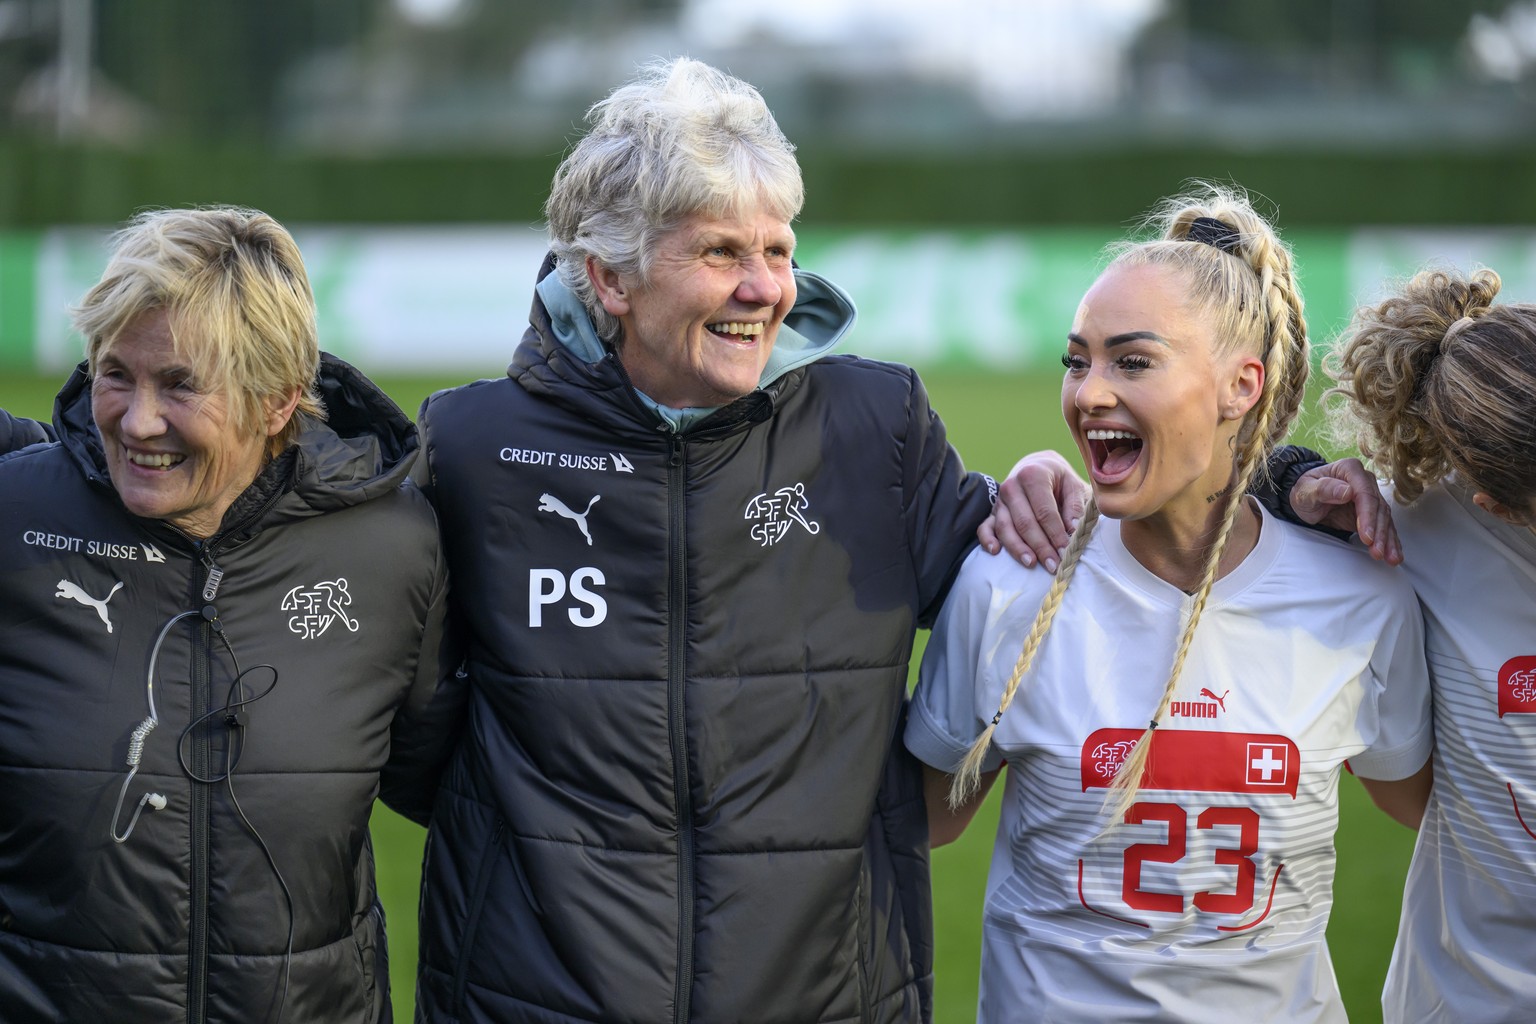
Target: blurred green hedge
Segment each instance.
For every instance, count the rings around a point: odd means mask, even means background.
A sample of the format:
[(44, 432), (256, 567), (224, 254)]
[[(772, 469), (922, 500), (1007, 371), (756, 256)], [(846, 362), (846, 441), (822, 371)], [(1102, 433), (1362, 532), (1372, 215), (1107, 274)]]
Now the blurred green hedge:
[[(1117, 223), (1128, 221), (1190, 177), (1235, 181), (1278, 204), (1286, 225), (1445, 224), (1467, 225), (1536, 223), (1536, 150), (1530, 148), (1419, 152), (1196, 149), (1192, 148), (1072, 149), (1026, 152), (983, 150), (939, 155), (839, 154), (800, 150), (809, 195), (804, 220), (817, 225), (984, 225)], [(560, 152), (536, 156), (449, 154), (370, 157), (304, 156), (240, 148), (169, 148), (145, 153), (0, 141), (0, 228), (117, 223), (139, 208), (225, 202), (259, 207), (288, 222), (361, 223), (535, 222)]]

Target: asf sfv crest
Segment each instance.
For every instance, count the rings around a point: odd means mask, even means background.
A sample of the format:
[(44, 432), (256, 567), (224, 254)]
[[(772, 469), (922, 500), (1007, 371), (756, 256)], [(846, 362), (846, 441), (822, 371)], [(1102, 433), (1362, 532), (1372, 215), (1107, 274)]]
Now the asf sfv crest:
[(357, 632), (360, 627), (359, 621), (349, 616), (346, 609), (352, 602), (346, 578), (338, 578), (332, 581), (320, 582), (309, 588), (298, 585), (285, 594), (281, 604), (281, 610), (294, 613), (288, 618), (288, 629), (305, 639), (314, 639), (324, 634), (338, 620), (348, 631)]
[(807, 517), (808, 500), (805, 495), (803, 483), (797, 483), (791, 487), (782, 487), (773, 492), (764, 492), (751, 499), (746, 508), (744, 518), (753, 523), (750, 529), (751, 537), (765, 547), (777, 544), (797, 523), (812, 535), (819, 533), (819, 523)]

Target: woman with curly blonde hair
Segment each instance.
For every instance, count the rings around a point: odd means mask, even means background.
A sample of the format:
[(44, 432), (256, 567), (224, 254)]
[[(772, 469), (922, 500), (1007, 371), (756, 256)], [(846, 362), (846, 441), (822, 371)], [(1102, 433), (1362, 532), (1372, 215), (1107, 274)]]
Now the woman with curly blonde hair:
[(1386, 1021), (1471, 1023), (1528, 1020), (1536, 1001), (1536, 959), (1530, 939), (1536, 926), (1536, 601), (1536, 304), (1495, 303), (1501, 280), (1491, 269), (1468, 274), (1431, 269), (1415, 276), (1378, 305), (1359, 310), (1325, 367), (1335, 380), (1333, 418), (1339, 440), (1352, 443), (1392, 485), (1395, 519), (1407, 556), (1404, 565), (1422, 604), (1434, 708), (1433, 782), (1408, 875), (1399, 934), (1383, 998)]
[(1338, 781), (1346, 760), (1388, 811), (1414, 807), (1424, 786), (1431, 739), (1422, 638), (1412, 592), (1400, 574), (1335, 540), (1273, 519), (1246, 492), (1297, 411), (1309, 368), (1306, 329), (1290, 251), (1241, 193), (1209, 187), (1164, 204), (1153, 240), (1124, 245), (1078, 306), (1064, 358), (1062, 412), (1090, 474), (1094, 497), (1055, 575), (982, 553), (968, 558), (935, 626), (906, 733), (907, 746), (928, 766), (929, 816), (935, 845), (957, 836), (1005, 762), (1009, 769), (984, 912), (980, 1017), (982, 1021), (1231, 1020), (1330, 1022), (1345, 1020), (1324, 937), (1331, 900)]

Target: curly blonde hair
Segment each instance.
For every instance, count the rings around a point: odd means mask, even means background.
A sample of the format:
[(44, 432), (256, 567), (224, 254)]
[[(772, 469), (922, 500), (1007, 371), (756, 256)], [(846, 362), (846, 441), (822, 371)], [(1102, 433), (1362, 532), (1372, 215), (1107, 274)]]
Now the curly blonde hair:
[(1359, 308), (1322, 366), (1336, 384), (1326, 393), (1331, 431), (1338, 444), (1354, 446), (1392, 482), (1398, 499), (1409, 503), (1453, 471), (1501, 504), (1526, 510), (1536, 493), (1536, 395), (1536, 305), (1494, 303), (1502, 281), (1491, 268), (1467, 274), (1447, 269), (1427, 269), (1416, 274), (1380, 304)]

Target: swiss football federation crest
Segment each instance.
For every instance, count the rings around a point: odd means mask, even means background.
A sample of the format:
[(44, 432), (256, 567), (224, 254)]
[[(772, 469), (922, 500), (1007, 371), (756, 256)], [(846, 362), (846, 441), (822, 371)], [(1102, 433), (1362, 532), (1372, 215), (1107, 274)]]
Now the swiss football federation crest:
[(281, 610), (294, 613), (288, 618), (288, 629), (305, 639), (313, 639), (322, 635), (338, 620), (348, 631), (357, 632), (360, 627), (359, 621), (349, 616), (346, 609), (352, 602), (347, 580), (340, 577), (334, 580), (316, 583), (313, 587), (296, 586), (285, 595), (281, 604)]
[(797, 523), (812, 535), (819, 533), (820, 524), (806, 516), (808, 505), (803, 483), (797, 483), (790, 487), (782, 487), (773, 492), (764, 492), (751, 499), (745, 511), (744, 518), (753, 524), (750, 529), (751, 537), (765, 547), (778, 543)]
[(1105, 741), (1097, 743), (1090, 753), (1085, 749), (1084, 761), (1092, 760), (1094, 774), (1103, 779), (1111, 780), (1117, 775), (1135, 745), (1135, 739), (1124, 739), (1116, 741)]
[(1501, 667), (1498, 674), (1498, 714), (1500, 718), (1510, 714), (1536, 714), (1536, 656), (1520, 656), (1507, 660)]

